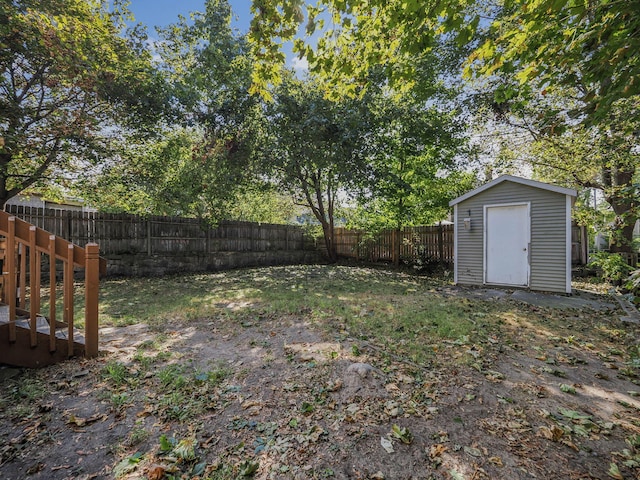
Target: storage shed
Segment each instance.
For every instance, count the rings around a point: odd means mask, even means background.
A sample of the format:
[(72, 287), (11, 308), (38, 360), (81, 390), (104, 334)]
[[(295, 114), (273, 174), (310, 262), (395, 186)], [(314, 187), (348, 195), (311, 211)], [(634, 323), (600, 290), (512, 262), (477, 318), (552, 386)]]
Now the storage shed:
[(451, 201), (449, 205), (454, 207), (454, 280), (457, 284), (480, 285), (491, 285), (528, 288), (536, 290), (571, 293), (571, 211), (577, 192), (571, 189), (513, 176), (504, 175)]

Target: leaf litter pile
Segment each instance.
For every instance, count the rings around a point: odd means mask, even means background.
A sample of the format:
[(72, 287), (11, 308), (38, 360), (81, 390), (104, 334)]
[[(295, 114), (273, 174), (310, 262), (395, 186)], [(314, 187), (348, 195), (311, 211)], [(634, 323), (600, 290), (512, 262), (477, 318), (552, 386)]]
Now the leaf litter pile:
[(15, 371), (0, 381), (0, 478), (7, 479), (324, 479), (605, 479), (640, 479), (640, 357), (638, 324), (621, 321), (616, 301), (603, 294), (579, 293), (602, 303), (603, 308), (538, 307), (503, 296), (498, 301), (479, 290), (452, 286), (445, 278), (426, 278), (393, 271), (342, 266), (298, 266), (255, 269), (196, 276), (105, 281), (101, 291), (101, 356), (93, 361), (79, 360), (34, 371)]

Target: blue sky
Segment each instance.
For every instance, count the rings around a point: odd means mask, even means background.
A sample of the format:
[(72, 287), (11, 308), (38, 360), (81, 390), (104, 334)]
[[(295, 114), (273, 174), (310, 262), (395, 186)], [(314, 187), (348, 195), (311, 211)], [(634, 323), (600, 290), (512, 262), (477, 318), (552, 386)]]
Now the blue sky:
[[(130, 0), (129, 10), (134, 14), (137, 23), (141, 23), (147, 26), (149, 35), (152, 39), (156, 38), (156, 32), (154, 27), (168, 25), (177, 21), (179, 14), (188, 18), (190, 12), (197, 11), (204, 11), (205, 0)], [(252, 0), (229, 0), (234, 14), (233, 26), (243, 33), (247, 33), (251, 19), (250, 7)], [(306, 70), (307, 66), (305, 61), (301, 61), (291, 52), (291, 44), (285, 44), (284, 49), (287, 59), (287, 65), (301, 72)]]
[[(193, 11), (204, 11), (204, 6), (205, 0), (131, 0), (129, 8), (136, 17), (136, 21), (144, 24), (148, 26), (150, 35), (153, 35), (155, 31), (153, 27), (158, 26), (164, 26), (176, 22), (180, 13), (188, 18), (189, 13)], [(243, 33), (247, 32), (251, 18), (250, 10), (251, 0), (230, 0), (230, 3), (237, 18), (234, 22), (235, 26)]]

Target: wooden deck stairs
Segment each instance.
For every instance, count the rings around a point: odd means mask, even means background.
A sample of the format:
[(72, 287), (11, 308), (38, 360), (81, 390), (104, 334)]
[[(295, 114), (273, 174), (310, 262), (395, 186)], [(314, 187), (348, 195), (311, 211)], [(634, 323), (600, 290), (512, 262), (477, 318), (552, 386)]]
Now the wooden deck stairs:
[[(89, 243), (84, 249), (0, 210), (0, 262), (2, 269), (0, 280), (0, 364), (32, 368), (50, 365), (76, 356), (93, 357), (98, 354), (98, 295), (99, 277), (106, 269), (106, 262), (100, 258), (98, 245)], [(74, 324), (74, 294), (80, 285), (74, 282), (76, 271), (84, 268), (84, 331), (81, 335)], [(62, 309), (62, 321), (57, 319), (57, 310)], [(46, 313), (41, 311), (43, 303), (48, 304)], [(42, 285), (43, 279), (49, 280)]]

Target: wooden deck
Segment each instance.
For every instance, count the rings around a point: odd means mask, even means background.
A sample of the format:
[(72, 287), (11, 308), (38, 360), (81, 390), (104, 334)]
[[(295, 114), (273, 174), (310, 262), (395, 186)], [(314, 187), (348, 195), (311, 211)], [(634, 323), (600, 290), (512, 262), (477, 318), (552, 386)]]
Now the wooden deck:
[[(0, 248), (0, 264), (2, 268), (0, 292), (0, 353), (0, 362), (14, 366), (35, 367), (47, 365), (76, 356), (95, 357), (98, 353), (98, 291), (100, 270), (104, 263), (100, 260), (98, 244), (88, 244), (83, 249), (0, 210), (0, 236), (2, 240)], [(84, 337), (80, 336), (74, 326), (74, 313), (75, 269), (84, 268), (85, 316)], [(43, 279), (43, 265), (50, 271), (45, 272), (49, 285), (48, 312), (41, 312), (41, 283)], [(63, 305), (62, 312), (56, 311), (57, 299)], [(56, 288), (60, 282), (62, 288)]]

